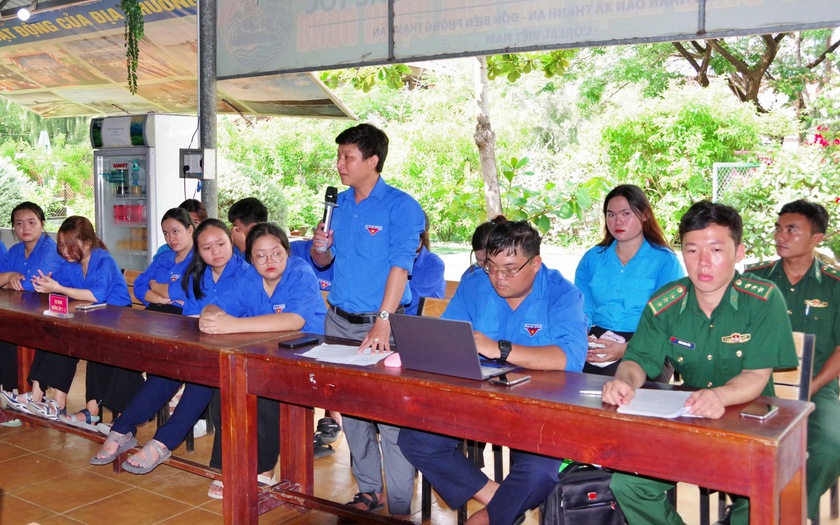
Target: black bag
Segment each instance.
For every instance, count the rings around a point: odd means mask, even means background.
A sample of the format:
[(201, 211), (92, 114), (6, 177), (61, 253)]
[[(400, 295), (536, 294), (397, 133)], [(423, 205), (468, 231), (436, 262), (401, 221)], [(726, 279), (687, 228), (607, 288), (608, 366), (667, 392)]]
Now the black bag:
[(540, 507), (540, 525), (621, 525), (625, 523), (624, 517), (609, 487), (611, 477), (611, 473), (589, 464), (573, 462), (560, 472), (560, 480), (551, 493)]

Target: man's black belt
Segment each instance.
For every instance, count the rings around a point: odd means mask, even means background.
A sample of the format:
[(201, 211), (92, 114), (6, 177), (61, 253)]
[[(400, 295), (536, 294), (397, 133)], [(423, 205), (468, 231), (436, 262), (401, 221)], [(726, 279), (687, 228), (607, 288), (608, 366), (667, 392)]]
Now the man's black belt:
[[(340, 317), (352, 324), (373, 324), (379, 316), (377, 313), (359, 314), (349, 313), (338, 307), (333, 305), (330, 308)], [(405, 307), (401, 306), (397, 309), (397, 313), (403, 313)]]

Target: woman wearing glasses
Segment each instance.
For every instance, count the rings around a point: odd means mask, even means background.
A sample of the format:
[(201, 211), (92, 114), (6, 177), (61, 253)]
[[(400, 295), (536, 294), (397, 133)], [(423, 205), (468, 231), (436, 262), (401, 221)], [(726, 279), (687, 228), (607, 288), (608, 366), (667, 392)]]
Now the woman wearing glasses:
[[(683, 277), (685, 273), (677, 257), (665, 239), (649, 201), (641, 189), (634, 185), (619, 185), (608, 193), (604, 202), (605, 231), (603, 240), (585, 253), (576, 270), (575, 283), (585, 297), (585, 311), (590, 323), (590, 346), (583, 372), (612, 376), (625, 352), (628, 341), (635, 331), (645, 305), (654, 291), (669, 282)], [(663, 371), (663, 379), (669, 380), (672, 370)]]
[(461, 280), (471, 273), (482, 270), (486, 261), (486, 244), (488, 235), (495, 225), (508, 221), (504, 215), (499, 215), (488, 221), (477, 226), (471, 239), (471, 244), (470, 265), (461, 276)]
[[(181, 286), (186, 295), (182, 315), (198, 316), (204, 307), (222, 293), (237, 285), (236, 276), (246, 270), (247, 266), (241, 258), (234, 254), (230, 231), (225, 224), (217, 219), (206, 219), (195, 229), (193, 240), (193, 257), (182, 277)], [(158, 428), (154, 436), (139, 452), (123, 462), (122, 467), (131, 473), (146, 474), (166, 460), (191, 430), (212, 397), (212, 389), (206, 386), (188, 383), (172, 417), (164, 425)], [(124, 451), (136, 446), (136, 426), (150, 420), (173, 396), (180, 389), (181, 381), (155, 376), (150, 376), (122, 414), (116, 419), (107, 439), (97, 455), (91, 459), (90, 464), (101, 465), (110, 463)]]
[[(205, 306), (200, 316), (199, 327), (202, 332), (213, 334), (223, 334), (251, 332), (301, 331), (322, 334), (326, 309), (315, 274), (306, 261), (290, 255), (290, 246), (286, 234), (272, 223), (258, 223), (251, 228), (246, 239), (246, 259), (252, 265), (235, 280), (237, 284)], [(273, 473), (279, 453), (279, 406), (276, 401), (258, 398), (257, 408), (258, 446), (258, 481), (269, 485), (274, 484)], [(214, 435), (214, 445), (210, 463), (210, 467), (221, 468), (221, 432)], [(223, 498), (223, 483), (218, 480), (212, 483), (208, 493), (209, 497), (219, 499)], [(220, 414), (214, 412), (214, 419), (219, 422)], [(211, 403), (211, 411), (218, 406)]]

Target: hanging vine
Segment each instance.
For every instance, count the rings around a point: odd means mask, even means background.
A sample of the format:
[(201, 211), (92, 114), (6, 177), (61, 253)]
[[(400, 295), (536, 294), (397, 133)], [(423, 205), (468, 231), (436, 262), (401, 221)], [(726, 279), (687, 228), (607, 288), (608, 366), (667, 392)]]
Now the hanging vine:
[(125, 21), (125, 41), (127, 64), (127, 78), (129, 90), (132, 94), (136, 94), (137, 90), (137, 69), (139, 62), (139, 43), (144, 35), (144, 21), (139, 2), (139, 0), (120, 0), (120, 7), (124, 12), (126, 16)]

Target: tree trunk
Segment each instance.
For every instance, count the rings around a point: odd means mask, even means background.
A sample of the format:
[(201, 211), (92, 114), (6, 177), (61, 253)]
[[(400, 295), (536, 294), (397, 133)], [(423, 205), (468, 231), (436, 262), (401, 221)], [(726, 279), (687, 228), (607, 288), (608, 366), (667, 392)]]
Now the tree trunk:
[(486, 210), (488, 218), (492, 218), (502, 214), (498, 174), (496, 166), (495, 149), (496, 142), (495, 135), (492, 130), (487, 106), (488, 88), (487, 62), (484, 56), (476, 58), (475, 87), (477, 108), (476, 125), (474, 139), (478, 148), (481, 168), (484, 184)]

